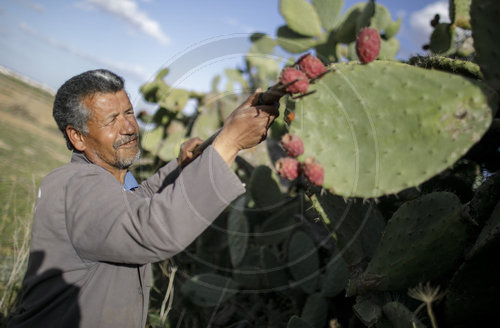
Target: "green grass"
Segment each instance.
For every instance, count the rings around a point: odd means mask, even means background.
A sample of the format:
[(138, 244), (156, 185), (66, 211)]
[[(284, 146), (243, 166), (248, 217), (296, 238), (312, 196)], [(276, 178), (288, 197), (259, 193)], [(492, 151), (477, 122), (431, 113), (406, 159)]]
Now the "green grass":
[[(44, 138), (28, 130), (20, 129), (5, 122), (0, 122), (0, 139), (2, 143), (0, 150), (0, 170), (2, 174), (0, 180), (0, 198), (2, 202), (2, 222), (0, 222), (0, 239), (2, 243), (0, 253), (11, 248), (7, 241), (11, 238), (14, 227), (14, 219), (26, 217), (32, 210), (39, 185), (43, 176), (55, 168), (63, 165), (62, 157), (66, 153), (68, 160), (70, 154), (63, 145), (54, 144), (52, 140)], [(53, 153), (58, 153), (56, 158)]]
[[(36, 87), (29, 84), (23, 81), (11, 76), (3, 74), (0, 74), (0, 85), (8, 85), (11, 87), (22, 90), (25, 94), (29, 94), (31, 96), (39, 98), (51, 103), (55, 97), (47, 91)], [(0, 93), (6, 93), (5, 88), (1, 88)]]
[(38, 188), (43, 177), (52, 170), (65, 164), (70, 159), (70, 152), (66, 149), (64, 141), (51, 116), (51, 109), (54, 97), (49, 93), (10, 76), (0, 74), (0, 233), (0, 327), (2, 327), (2, 320), (15, 306), (15, 302), (26, 267), (30, 234), (30, 230)]

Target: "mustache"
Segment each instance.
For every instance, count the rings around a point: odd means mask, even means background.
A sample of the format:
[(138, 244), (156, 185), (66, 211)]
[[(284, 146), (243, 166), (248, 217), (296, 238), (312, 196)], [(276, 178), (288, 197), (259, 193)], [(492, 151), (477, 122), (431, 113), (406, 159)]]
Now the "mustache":
[(138, 133), (135, 132), (130, 135), (124, 137), (114, 142), (113, 147), (115, 149), (116, 149), (120, 146), (131, 141), (138, 139)]

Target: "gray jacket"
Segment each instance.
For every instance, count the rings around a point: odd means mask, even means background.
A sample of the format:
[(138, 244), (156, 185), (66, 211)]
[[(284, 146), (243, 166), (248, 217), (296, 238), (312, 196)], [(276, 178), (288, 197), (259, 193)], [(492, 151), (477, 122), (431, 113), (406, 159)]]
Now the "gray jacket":
[(110, 173), (91, 163), (82, 154), (74, 153), (70, 163), (53, 171), (44, 178), (40, 187), (33, 224), (29, 263), (23, 286), (24, 293), (21, 312), (10, 323), (10, 327), (144, 327), (146, 322), (151, 275), (150, 263), (166, 259), (185, 249), (235, 198), (244, 192), (244, 187), (235, 174), (211, 146), (180, 172), (175, 161), (170, 162), (133, 191), (127, 191)]

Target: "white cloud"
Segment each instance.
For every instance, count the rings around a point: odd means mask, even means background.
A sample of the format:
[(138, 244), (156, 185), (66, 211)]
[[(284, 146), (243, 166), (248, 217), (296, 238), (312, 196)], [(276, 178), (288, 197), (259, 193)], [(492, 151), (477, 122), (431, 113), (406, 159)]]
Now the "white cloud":
[(114, 60), (105, 59), (79, 50), (55, 39), (44, 35), (40, 33), (26, 23), (23, 22), (18, 25), (22, 30), (39, 40), (55, 48), (57, 48), (66, 52), (104, 67), (114, 71), (120, 72), (120, 74), (128, 75), (142, 82), (148, 80), (151, 74), (147, 74), (144, 68), (139, 65), (132, 65)]
[(126, 21), (128, 23), (137, 28), (144, 33), (157, 40), (160, 44), (165, 45), (169, 44), (171, 40), (162, 30), (160, 24), (156, 21), (150, 18), (147, 13), (141, 10), (136, 2), (132, 0), (87, 0), (87, 3), (91, 4)]
[(415, 12), (411, 13), (409, 22), (410, 28), (410, 33), (415, 42), (420, 45), (420, 46), (429, 42), (431, 33), (432, 33), (433, 29), (430, 22), (436, 14), (440, 14), (440, 22), (450, 22), (448, 11), (449, 9), (449, 5), (448, 1), (440, 1), (428, 5), (425, 7)]

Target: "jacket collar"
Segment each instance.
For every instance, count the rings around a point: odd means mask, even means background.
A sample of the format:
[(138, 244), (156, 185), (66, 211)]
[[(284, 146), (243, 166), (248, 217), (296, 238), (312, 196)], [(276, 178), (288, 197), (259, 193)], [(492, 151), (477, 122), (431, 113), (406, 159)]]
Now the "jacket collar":
[(76, 151), (73, 151), (70, 162), (75, 163), (94, 164), (88, 160), (84, 154), (84, 153)]
[[(124, 187), (126, 190), (130, 190), (134, 189), (138, 187), (138, 184), (136, 180), (133, 176), (131, 172), (127, 170), (126, 177), (125, 175)], [(84, 154), (84, 153), (76, 151), (73, 151), (71, 158), (71, 163), (76, 163), (89, 164), (96, 165), (88, 160)], [(105, 170), (105, 169), (101, 167), (101, 169)], [(99, 167), (101, 166), (95, 165), (98, 166)]]

